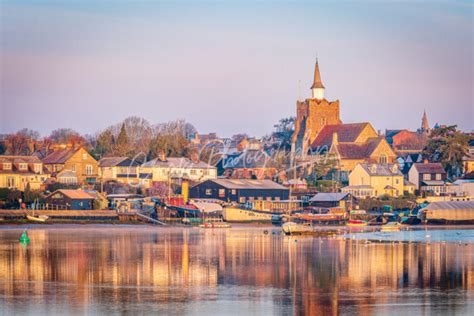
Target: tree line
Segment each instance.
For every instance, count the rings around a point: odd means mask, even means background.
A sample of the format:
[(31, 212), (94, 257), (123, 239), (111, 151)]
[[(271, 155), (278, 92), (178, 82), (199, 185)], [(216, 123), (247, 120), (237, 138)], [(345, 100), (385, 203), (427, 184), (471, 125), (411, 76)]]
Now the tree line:
[(3, 135), (0, 147), (0, 154), (17, 155), (31, 155), (37, 152), (49, 153), (56, 144), (67, 144), (71, 146), (83, 146), (97, 159), (113, 156), (125, 156), (133, 158), (152, 159), (158, 157), (162, 152), (168, 156), (184, 156), (188, 154), (189, 136), (196, 132), (195, 126), (183, 120), (177, 120), (156, 124), (152, 124), (144, 118), (132, 116), (120, 122), (92, 135), (83, 135), (69, 128), (61, 128), (52, 131), (50, 135), (43, 137), (36, 131), (24, 128), (12, 134)]

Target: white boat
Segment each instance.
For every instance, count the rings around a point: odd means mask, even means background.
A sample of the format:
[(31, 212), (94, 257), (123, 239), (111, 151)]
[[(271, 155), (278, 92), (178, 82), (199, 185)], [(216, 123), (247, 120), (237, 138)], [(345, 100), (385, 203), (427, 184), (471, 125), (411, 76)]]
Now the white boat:
[(255, 210), (232, 206), (228, 206), (223, 209), (223, 217), (226, 222), (272, 222), (273, 216), (280, 216), (283, 214), (272, 212)]
[(295, 235), (310, 234), (314, 232), (313, 227), (309, 224), (300, 224), (293, 222), (287, 222), (282, 225), (282, 230), (285, 235)]
[(386, 224), (381, 226), (381, 231), (384, 232), (396, 231), (400, 231), (400, 229), (402, 225), (398, 222), (390, 222)]
[(45, 215), (35, 216), (26, 215), (28, 216), (26, 216), (28, 220), (33, 221), (40, 222), (44, 222), (49, 219), (49, 216)]

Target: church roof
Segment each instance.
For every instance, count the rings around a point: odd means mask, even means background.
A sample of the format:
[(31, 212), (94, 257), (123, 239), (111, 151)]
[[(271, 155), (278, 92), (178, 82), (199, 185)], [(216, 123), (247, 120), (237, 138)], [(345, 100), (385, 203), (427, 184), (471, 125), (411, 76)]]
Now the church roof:
[(320, 132), (317, 136), (312, 145), (313, 148), (326, 146), (329, 148), (331, 146), (334, 133), (337, 133), (338, 138), (338, 142), (342, 142), (351, 143), (355, 142), (356, 140), (365, 128), (371, 124), (366, 122), (364, 123), (343, 124), (331, 125), (326, 125)]
[(310, 89), (320, 88), (324, 89), (325, 88), (323, 84), (322, 83), (319, 68), (318, 61), (316, 60), (314, 75), (314, 79), (313, 84)]
[(339, 155), (342, 159), (364, 159), (369, 158), (374, 151), (383, 140), (383, 137), (374, 137), (369, 139), (364, 143), (359, 144), (355, 143), (339, 143), (335, 146)]

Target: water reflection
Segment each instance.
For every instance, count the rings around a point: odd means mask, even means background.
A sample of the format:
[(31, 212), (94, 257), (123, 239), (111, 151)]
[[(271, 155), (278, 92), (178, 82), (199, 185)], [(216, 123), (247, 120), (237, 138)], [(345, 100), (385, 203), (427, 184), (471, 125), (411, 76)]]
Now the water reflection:
[(31, 244), (25, 248), (19, 243), (20, 229), (0, 229), (0, 302), (5, 313), (120, 313), (155, 312), (179, 314), (313, 314), (414, 312), (419, 313), (472, 313), (474, 309), (474, 244), (463, 245), (446, 243), (418, 244), (378, 243), (366, 244), (362, 241), (321, 238), (292, 238), (263, 233), (263, 228), (237, 228), (222, 230), (140, 227), (117, 227), (97, 226), (84, 228), (41, 228), (29, 230)]

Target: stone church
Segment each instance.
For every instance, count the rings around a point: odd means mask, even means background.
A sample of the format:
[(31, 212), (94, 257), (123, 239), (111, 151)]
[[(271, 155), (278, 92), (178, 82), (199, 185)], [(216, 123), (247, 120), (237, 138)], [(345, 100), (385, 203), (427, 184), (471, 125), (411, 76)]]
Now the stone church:
[(341, 124), (339, 106), (339, 100), (333, 101), (329, 101), (323, 97), (325, 88), (322, 82), (318, 62), (316, 59), (313, 83), (311, 87), (312, 94), (312, 98), (301, 101), (298, 100), (296, 105), (297, 115), (295, 123), (295, 130), (292, 138), (292, 142), (297, 153), (304, 155), (310, 150), (309, 145), (313, 143), (317, 136), (324, 126), (329, 125)]
[(326, 152), (330, 152), (336, 157), (339, 170), (348, 173), (359, 163), (377, 163), (382, 164), (393, 163), (397, 157), (385, 138), (377, 133), (370, 123), (360, 123), (342, 124), (340, 117), (340, 105), (339, 100), (329, 101), (323, 97), (325, 88), (322, 82), (318, 62), (316, 61), (314, 73), (314, 79), (311, 87), (312, 98), (297, 102), (297, 115), (295, 123), (295, 130), (292, 136), (292, 149), (297, 159), (308, 160), (312, 156)]

